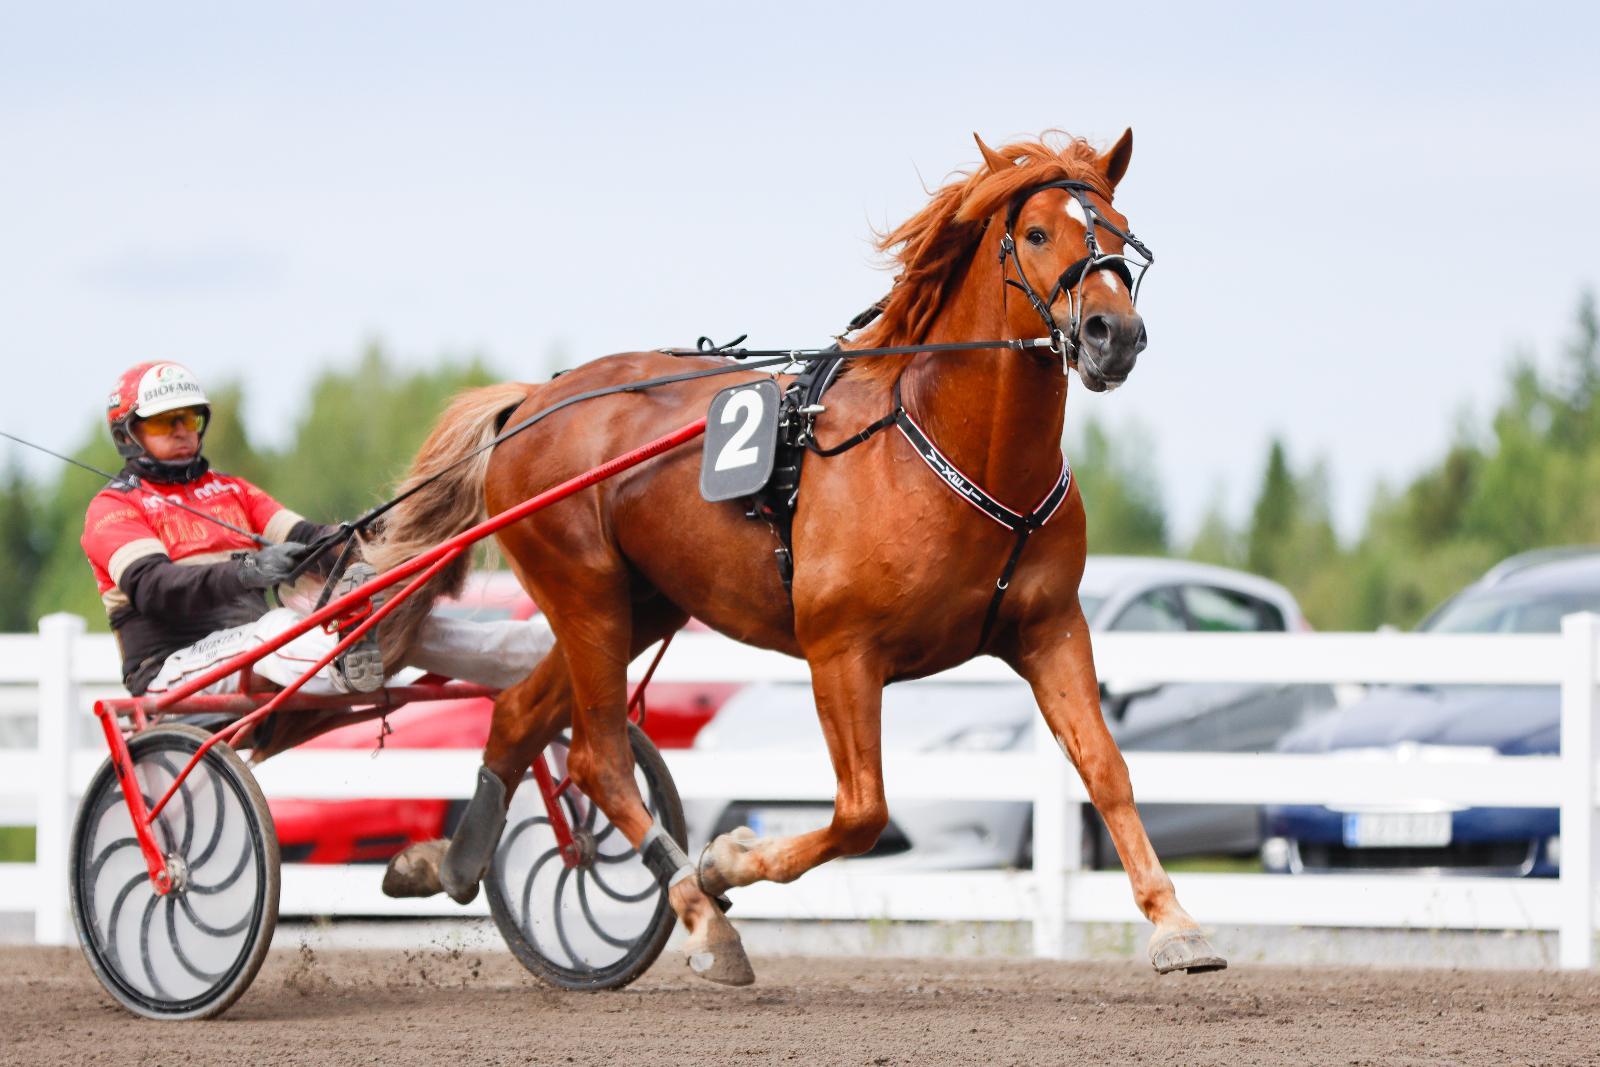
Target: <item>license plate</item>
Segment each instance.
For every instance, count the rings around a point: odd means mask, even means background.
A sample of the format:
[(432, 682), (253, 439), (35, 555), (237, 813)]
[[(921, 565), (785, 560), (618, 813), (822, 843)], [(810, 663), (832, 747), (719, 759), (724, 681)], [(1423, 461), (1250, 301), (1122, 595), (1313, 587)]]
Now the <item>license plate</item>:
[(831, 822), (833, 815), (832, 808), (818, 806), (814, 807), (789, 807), (755, 808), (749, 811), (747, 822), (751, 829), (760, 837), (789, 837), (823, 828)]
[(1452, 821), (1450, 812), (1385, 812), (1381, 813), (1346, 813), (1343, 818), (1343, 837), (1345, 846), (1353, 848), (1437, 847), (1451, 844)]

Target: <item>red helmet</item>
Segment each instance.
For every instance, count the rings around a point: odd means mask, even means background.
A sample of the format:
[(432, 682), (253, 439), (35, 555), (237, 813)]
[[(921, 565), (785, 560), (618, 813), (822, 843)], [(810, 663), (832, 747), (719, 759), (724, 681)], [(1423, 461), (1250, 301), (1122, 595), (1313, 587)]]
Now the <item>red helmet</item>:
[(144, 449), (130, 431), (135, 418), (146, 418), (171, 410), (187, 407), (201, 407), (209, 414), (209, 401), (194, 375), (183, 365), (168, 360), (140, 363), (122, 374), (108, 399), (107, 418), (113, 440), (123, 458), (134, 458), (144, 454)]

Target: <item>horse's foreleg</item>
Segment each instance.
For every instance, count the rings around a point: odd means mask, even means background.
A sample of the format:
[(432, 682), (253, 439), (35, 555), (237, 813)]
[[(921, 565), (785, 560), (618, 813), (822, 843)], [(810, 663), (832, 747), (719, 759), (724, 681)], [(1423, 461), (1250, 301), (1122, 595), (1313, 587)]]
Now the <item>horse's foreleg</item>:
[(813, 693), (838, 782), (833, 819), (828, 827), (787, 838), (759, 839), (746, 827), (720, 836), (706, 847), (699, 864), (701, 886), (714, 894), (761, 880), (789, 882), (824, 862), (844, 855), (859, 855), (871, 849), (889, 820), (883, 782), (881, 747), (882, 675), (854, 649), (844, 654), (812, 657)]
[(1150, 960), (1159, 972), (1216, 970), (1226, 966), (1225, 960), (1210, 946), (1196, 923), (1178, 903), (1175, 891), (1153, 848), (1136, 809), (1126, 764), (1103, 719), (1088, 627), (1079, 610), (1067, 619), (1056, 618), (1023, 632), (1020, 651), (1013, 664), (1031, 685), (1048, 727), (1080, 774), (1093, 804), (1105, 822), (1130, 880), (1136, 904), (1156, 928), (1150, 944)]

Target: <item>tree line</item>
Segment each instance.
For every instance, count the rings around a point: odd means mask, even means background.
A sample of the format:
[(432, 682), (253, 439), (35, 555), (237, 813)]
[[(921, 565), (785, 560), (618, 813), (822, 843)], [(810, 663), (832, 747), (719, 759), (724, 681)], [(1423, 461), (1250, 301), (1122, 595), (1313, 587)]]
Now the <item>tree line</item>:
[(1091, 417), (1067, 446), (1086, 506), (1090, 551), (1174, 555), (1241, 568), (1277, 580), (1294, 592), (1311, 624), (1323, 630), (1370, 630), (1385, 623), (1409, 629), (1440, 603), (1508, 555), (1550, 545), (1600, 543), (1600, 478), (1600, 321), (1592, 292), (1579, 299), (1569, 338), (1551, 369), (1541, 372), (1531, 352), (1518, 353), (1509, 363), (1503, 397), (1487, 419), (1462, 418), (1450, 445), (1404, 485), (1378, 485), (1356, 538), (1342, 544), (1331, 521), (1328, 463), (1315, 459), (1297, 467), (1281, 437), (1268, 444), (1249, 513), (1237, 521), (1213, 506), (1190, 541), (1179, 544), (1171, 533), (1158, 480), (1147, 458), (1152, 452), (1148, 434), (1136, 428), (1113, 437)]
[[(1385, 623), (1408, 628), (1444, 599), (1508, 555), (1546, 545), (1600, 542), (1600, 494), (1585, 491), (1600, 483), (1600, 322), (1593, 293), (1579, 300), (1570, 338), (1552, 369), (1542, 373), (1530, 353), (1518, 354), (1509, 363), (1504, 397), (1486, 420), (1463, 419), (1450, 446), (1404, 485), (1377, 487), (1358, 536), (1343, 544), (1330, 518), (1328, 465), (1319, 459), (1297, 466), (1281, 438), (1268, 443), (1249, 514), (1236, 520), (1214, 506), (1187, 543), (1177, 543), (1169, 522), (1147, 432), (1137, 426), (1114, 433), (1092, 416), (1071, 431), (1067, 449), (1087, 508), (1089, 545), (1096, 552), (1181, 556), (1245, 569), (1281, 582), (1295, 593), (1312, 625), (1325, 630), (1369, 630)], [(237, 383), (221, 383), (211, 394), (215, 414), (205, 447), (216, 468), (244, 476), (308, 518), (330, 522), (354, 516), (385, 496), (454, 392), (499, 378), (482, 359), (446, 360), (434, 369), (404, 371), (375, 344), (346, 369), (326, 369), (314, 382), (288, 445), (276, 449), (257, 446), (250, 437), (247, 399)], [(68, 467), (41, 481), (28, 479), (14, 454), (0, 486), (0, 631), (31, 631), (43, 613), (74, 610), (103, 628), (104, 618), (79, 544), (84, 508), (101, 483), (88, 473)], [(121, 466), (100, 418), (88, 420), (73, 457), (110, 471)]]
[[(280, 448), (261, 447), (252, 438), (248, 399), (238, 382), (205, 382), (213, 413), (204, 448), (215, 469), (245, 477), (297, 512), (315, 521), (330, 523), (352, 518), (388, 495), (450, 397), (463, 388), (501, 380), (480, 357), (444, 360), (435, 369), (405, 370), (380, 346), (372, 343), (346, 369), (326, 369), (314, 380), (288, 443)], [(14, 451), (0, 487), (0, 633), (33, 630), (40, 615), (67, 610), (84, 616), (93, 628), (106, 629), (105, 615), (79, 543), (87, 504), (105, 482), (95, 475), (63, 464), (42, 482), (27, 477)], [(86, 418), (76, 446), (67, 455), (105, 471), (117, 471), (122, 463), (109, 439), (102, 412)]]

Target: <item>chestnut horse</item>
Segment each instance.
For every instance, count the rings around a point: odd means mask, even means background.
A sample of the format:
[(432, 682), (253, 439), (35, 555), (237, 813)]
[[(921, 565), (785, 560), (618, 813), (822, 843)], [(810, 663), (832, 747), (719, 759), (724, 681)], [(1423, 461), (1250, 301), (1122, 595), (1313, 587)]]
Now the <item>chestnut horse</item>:
[[(551, 620), (558, 651), (497, 699), (478, 792), (453, 842), (417, 845), (391, 865), (386, 890), (471, 898), (490, 860), (509, 795), (545, 744), (569, 725), (571, 778), (646, 856), (690, 934), (687, 950), (694, 971), (714, 981), (742, 985), (753, 977), (738, 936), (713, 899), (728, 889), (764, 879), (786, 883), (827, 860), (870, 850), (887, 823), (880, 731), (881, 690), (888, 682), (931, 675), (982, 654), (1000, 657), (1030, 683), (1042, 713), (1111, 833), (1139, 907), (1155, 926), (1149, 954), (1158, 971), (1216, 969), (1226, 965), (1178, 902), (1137, 814), (1125, 763), (1103, 720), (1089, 632), (1077, 595), (1086, 552), (1083, 504), (1074, 481), (1056, 512), (1027, 539), (997, 613), (986, 627), (992, 597), (1018, 539), (932, 474), (905, 434), (879, 433), (847, 452), (807, 461), (793, 524), (792, 594), (774, 566), (772, 530), (747, 518), (743, 502), (706, 503), (698, 492), (700, 449), (677, 449), (507, 527), (498, 537), (514, 571)], [(1097, 393), (1125, 381), (1147, 339), (1125, 275), (1082, 251), (1122, 252), (1129, 224), (1111, 201), (1131, 159), (1131, 130), (1104, 154), (1080, 140), (983, 146), (984, 165), (938, 190), (925, 209), (880, 240), (900, 270), (880, 316), (845, 348), (1057, 336), (1057, 349), (931, 352), (848, 362), (817, 421), (818, 445), (827, 449), (884, 415), (897, 391), (907, 413), (950, 462), (997, 501), (1024, 515), (1054, 490), (1063, 475), (1062, 441), (1069, 369)], [(636, 787), (626, 727), (627, 664), (694, 616), (730, 638), (805, 658), (838, 784), (831, 825), (790, 838), (759, 839), (745, 828), (716, 838), (695, 866), (653, 823)], [(642, 351), (598, 359), (544, 384), (490, 386), (458, 397), (422, 448), (408, 485), (450, 470), (398, 508), (367, 557), (381, 569), (565, 479), (703, 416), (714, 392), (759, 374), (689, 382), (574, 404), (466, 465), (459, 460), (505, 425), (580, 392), (725, 362)], [(384, 639), (393, 656), (426, 607), (419, 596), (396, 613)]]

